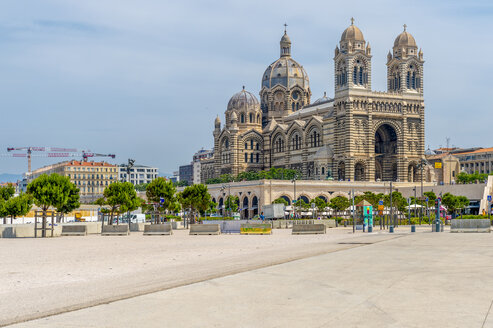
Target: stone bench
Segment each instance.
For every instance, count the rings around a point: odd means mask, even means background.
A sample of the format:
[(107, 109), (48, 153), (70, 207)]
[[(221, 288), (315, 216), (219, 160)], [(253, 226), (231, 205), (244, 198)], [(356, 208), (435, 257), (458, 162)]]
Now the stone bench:
[(64, 236), (86, 236), (87, 234), (87, 226), (82, 224), (78, 225), (72, 224), (74, 225), (63, 225), (61, 235)]
[(190, 226), (190, 230), (189, 234), (192, 235), (217, 235), (221, 234), (220, 224), (193, 224), (191, 225)]
[(162, 224), (148, 224), (144, 225), (144, 230), (143, 235), (172, 235), (173, 233), (172, 225), (169, 223), (164, 223)]
[(249, 235), (253, 234), (258, 235), (268, 235), (272, 234), (272, 225), (269, 223), (256, 223), (250, 224), (246, 223), (248, 224), (242, 224), (241, 223), (240, 234), (245, 235)]
[(451, 232), (458, 233), (490, 233), (491, 229), (491, 223), (489, 219), (452, 219), (451, 222)]
[(295, 234), (325, 234), (326, 232), (326, 225), (324, 224), (296, 224), (298, 225), (293, 225), (292, 232), (293, 236)]
[(105, 236), (118, 235), (129, 235), (130, 233), (128, 224), (124, 224), (120, 225), (103, 225), (101, 235)]

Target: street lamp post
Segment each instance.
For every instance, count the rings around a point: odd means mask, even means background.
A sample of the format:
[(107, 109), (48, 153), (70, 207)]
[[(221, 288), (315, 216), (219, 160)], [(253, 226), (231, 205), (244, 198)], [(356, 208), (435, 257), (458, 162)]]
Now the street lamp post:
[(231, 216), (231, 186), (229, 183), (226, 187), (226, 185), (222, 185), (221, 191), (222, 189), (222, 191), (226, 189), (227, 186), (228, 188), (228, 196), (227, 200), (228, 204), (228, 213), (230, 218)]
[(294, 186), (294, 195), (292, 205), (293, 203), (293, 214), (294, 220), (296, 217), (296, 209), (295, 207), (297, 202), (296, 197), (296, 176), (292, 179), (291, 183), (292, 182)]
[(353, 233), (355, 233), (355, 225), (354, 208), (354, 189), (353, 189), (349, 192), (349, 196), (351, 200), (351, 214), (353, 226)]
[(389, 232), (393, 233), (394, 231), (393, 212), (392, 195), (392, 180), (390, 183), (390, 223)]
[[(426, 165), (429, 163), (425, 160), (427, 159), (421, 159), (419, 165), (418, 163), (418, 168), (419, 168), (421, 172), (420, 176), (421, 184), (421, 201), (422, 201), (424, 197), (423, 186), (423, 172), (425, 165)], [(423, 217), (423, 209), (421, 206), (420, 213), (420, 218), (419, 223), (420, 225)]]

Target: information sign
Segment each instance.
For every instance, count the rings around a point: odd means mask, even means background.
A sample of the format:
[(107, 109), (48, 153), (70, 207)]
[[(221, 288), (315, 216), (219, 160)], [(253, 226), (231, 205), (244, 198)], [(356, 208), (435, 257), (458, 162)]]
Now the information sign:
[(487, 199), (490, 203), (492, 201), (492, 197), (493, 196), (489, 195), (488, 194)]
[(435, 169), (441, 169), (442, 167), (442, 163), (440, 162), (435, 162)]

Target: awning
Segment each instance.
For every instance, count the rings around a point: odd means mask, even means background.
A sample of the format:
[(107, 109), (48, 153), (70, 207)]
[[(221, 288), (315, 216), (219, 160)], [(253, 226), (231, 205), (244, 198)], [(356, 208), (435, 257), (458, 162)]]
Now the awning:
[(417, 204), (413, 204), (405, 207), (407, 208), (405, 209), (411, 208), (409, 209), (414, 209), (414, 208), (418, 209), (424, 207), (424, 206)]

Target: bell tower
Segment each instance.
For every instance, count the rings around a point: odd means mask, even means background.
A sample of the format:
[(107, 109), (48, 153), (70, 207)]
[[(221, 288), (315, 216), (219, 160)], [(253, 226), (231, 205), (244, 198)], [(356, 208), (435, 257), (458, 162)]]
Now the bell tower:
[(351, 89), (363, 89), (371, 91), (371, 47), (366, 42), (360, 29), (354, 25), (354, 18), (351, 18), (351, 24), (342, 34), (339, 46), (336, 46), (334, 59), (335, 65), (335, 92)]
[(387, 86), (389, 92), (414, 93), (423, 94), (423, 65), (424, 63), (422, 50), (418, 50), (415, 39), (411, 34), (407, 32), (407, 25), (403, 24), (404, 31), (398, 35), (394, 42), (392, 53), (390, 51), (387, 56)]

